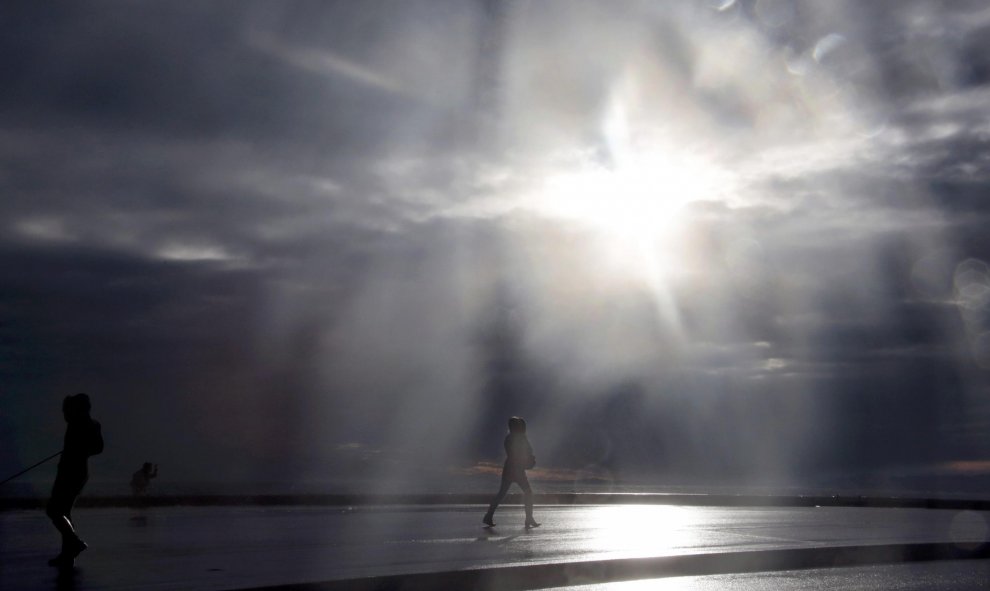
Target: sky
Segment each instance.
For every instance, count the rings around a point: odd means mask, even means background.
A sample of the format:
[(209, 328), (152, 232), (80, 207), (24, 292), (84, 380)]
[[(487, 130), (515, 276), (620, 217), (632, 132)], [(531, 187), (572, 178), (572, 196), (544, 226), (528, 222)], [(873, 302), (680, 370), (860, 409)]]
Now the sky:
[[(0, 17), (0, 472), (11, 473), (60, 449), (62, 397), (87, 391), (107, 439), (106, 453), (93, 460), (93, 481), (115, 492), (145, 460), (161, 464), (161, 481), (235, 487), (266, 483), (279, 490), (433, 490), (461, 477), (495, 487), (507, 417), (525, 416), (544, 486), (689, 486), (965, 489), (990, 477), (990, 203), (990, 9), (982, 1), (481, 1), (4, 3)], [(53, 472), (50, 466), (32, 474), (41, 492)]]

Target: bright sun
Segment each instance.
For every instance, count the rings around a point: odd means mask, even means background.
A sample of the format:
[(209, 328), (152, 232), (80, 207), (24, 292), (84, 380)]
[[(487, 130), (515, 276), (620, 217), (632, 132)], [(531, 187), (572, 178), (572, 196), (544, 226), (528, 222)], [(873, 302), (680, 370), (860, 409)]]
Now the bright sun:
[(607, 168), (599, 165), (587, 166), (575, 171), (551, 175), (545, 179), (537, 205), (542, 214), (582, 225), (594, 232), (604, 248), (608, 261), (618, 269), (632, 272), (652, 283), (681, 269), (677, 259), (678, 243), (684, 236), (685, 206), (694, 201), (713, 198), (722, 174), (717, 168), (702, 159), (666, 150), (652, 150), (624, 156), (616, 165)]

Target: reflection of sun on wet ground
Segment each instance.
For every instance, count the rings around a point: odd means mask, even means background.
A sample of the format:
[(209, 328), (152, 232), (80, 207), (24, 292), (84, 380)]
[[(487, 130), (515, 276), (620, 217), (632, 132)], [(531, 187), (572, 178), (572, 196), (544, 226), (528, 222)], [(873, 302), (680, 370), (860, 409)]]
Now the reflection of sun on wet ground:
[(722, 589), (721, 585), (725, 580), (715, 577), (710, 587), (704, 585), (706, 577), (672, 577), (666, 578), (618, 582), (593, 585), (585, 585), (552, 590), (556, 591), (674, 591), (718, 589)]
[(683, 549), (693, 547), (698, 538), (697, 528), (688, 527), (692, 521), (690, 511), (682, 507), (668, 506), (627, 505), (629, 506), (609, 506), (597, 508), (591, 515), (593, 534), (592, 539), (596, 550), (620, 557), (656, 556), (668, 553), (682, 553)]

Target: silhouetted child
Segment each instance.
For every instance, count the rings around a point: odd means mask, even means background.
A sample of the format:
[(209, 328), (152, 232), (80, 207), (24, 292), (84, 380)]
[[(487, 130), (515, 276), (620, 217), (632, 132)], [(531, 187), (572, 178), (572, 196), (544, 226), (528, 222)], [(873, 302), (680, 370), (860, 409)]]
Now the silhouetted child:
[(142, 467), (133, 474), (130, 484), (134, 496), (141, 496), (146, 493), (152, 479), (156, 477), (158, 473), (158, 466), (149, 462), (145, 462)]
[(104, 445), (100, 424), (90, 417), (91, 404), (88, 395), (81, 393), (64, 398), (62, 410), (67, 425), (62, 452), (50, 499), (47, 505), (46, 512), (61, 535), (62, 543), (61, 553), (49, 561), (50, 566), (63, 567), (71, 567), (76, 556), (87, 548), (87, 544), (80, 539), (74, 528), (71, 517), (71, 510), (74, 503), (88, 479), (88, 456), (102, 453)]
[(500, 489), (492, 501), (483, 519), (483, 523), (488, 526), (494, 526), (493, 516), (496, 509), (506, 494), (512, 483), (516, 483), (523, 491), (526, 517), (525, 525), (527, 528), (540, 526), (533, 517), (533, 509), (532, 490), (527, 477), (525, 471), (535, 466), (535, 457), (526, 435), (526, 423), (521, 417), (511, 417), (508, 422), (509, 432), (504, 441), (504, 445), (507, 457), (503, 467)]

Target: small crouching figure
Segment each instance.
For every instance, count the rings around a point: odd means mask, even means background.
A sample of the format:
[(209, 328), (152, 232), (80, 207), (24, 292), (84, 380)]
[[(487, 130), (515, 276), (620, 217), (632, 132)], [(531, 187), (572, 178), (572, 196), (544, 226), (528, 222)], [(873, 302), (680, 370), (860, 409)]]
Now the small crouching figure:
[(150, 483), (150, 481), (158, 475), (158, 465), (149, 462), (145, 462), (140, 469), (133, 474), (130, 483), (131, 491), (135, 497), (142, 497), (147, 494)]

